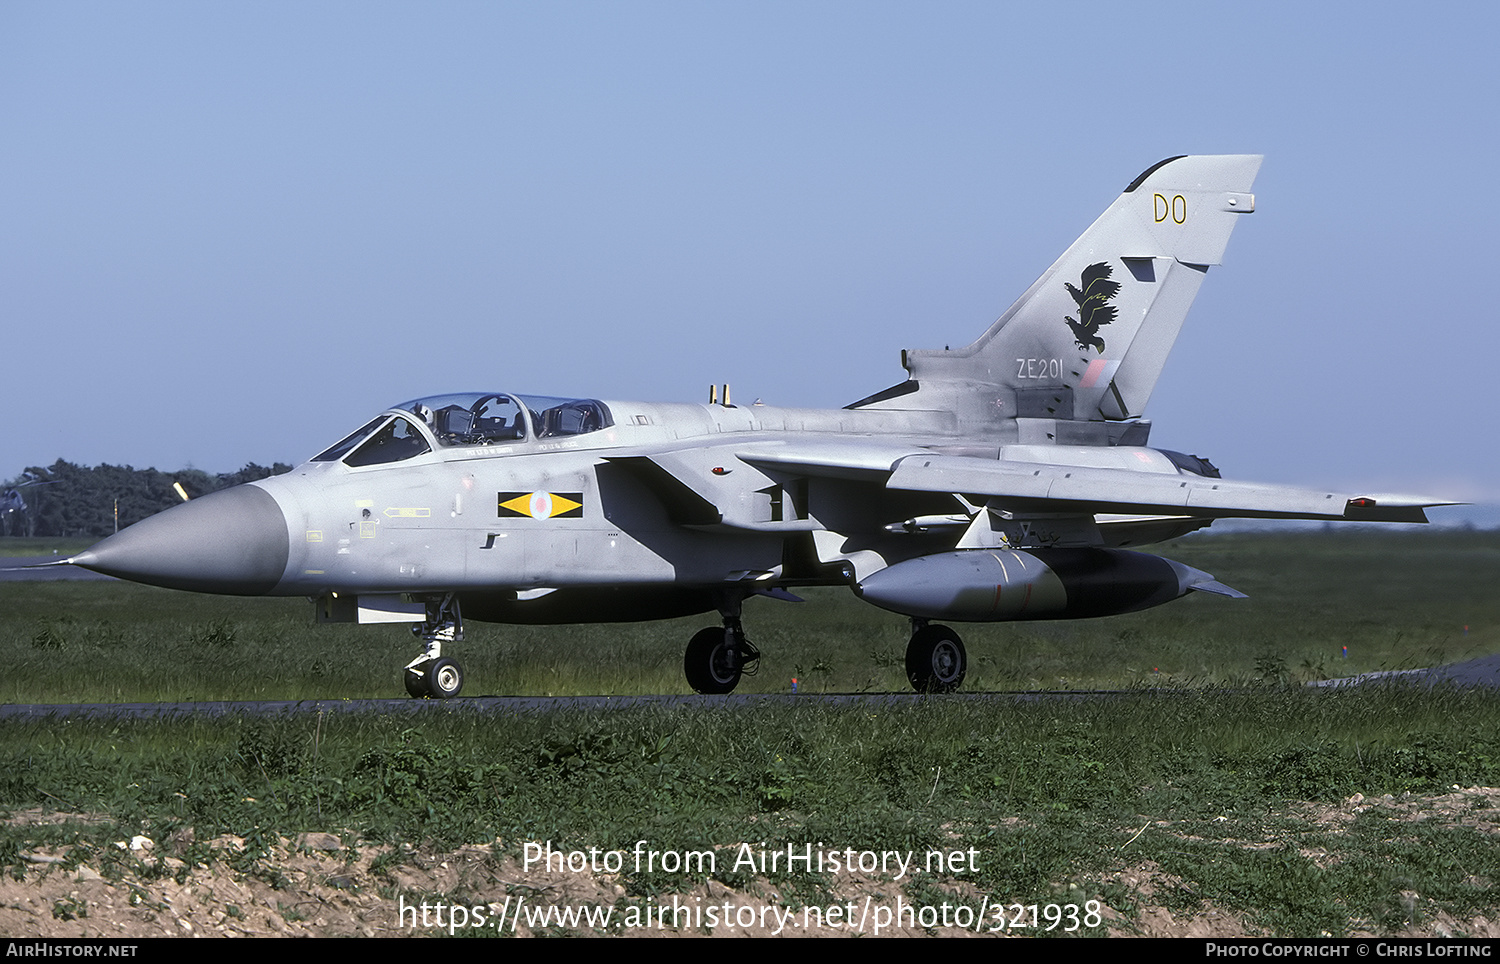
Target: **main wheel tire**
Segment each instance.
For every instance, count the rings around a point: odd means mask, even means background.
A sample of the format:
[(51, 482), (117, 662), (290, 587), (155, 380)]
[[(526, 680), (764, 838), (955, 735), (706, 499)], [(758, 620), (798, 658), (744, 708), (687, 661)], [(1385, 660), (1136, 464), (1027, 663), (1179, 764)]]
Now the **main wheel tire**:
[(954, 692), (959, 688), (966, 674), (966, 653), (960, 637), (946, 626), (929, 625), (914, 633), (907, 648), (906, 659), (907, 676), (912, 686), (917, 692), (930, 694)]
[(425, 698), (431, 695), (428, 685), (428, 677), (426, 673), (409, 667), (404, 674), (404, 686), (410, 697), (418, 699)]
[(718, 627), (710, 627), (697, 632), (689, 642), (684, 659), (684, 673), (691, 687), (700, 694), (719, 695), (731, 693), (741, 679), (742, 661), (738, 646), (732, 641), (728, 630)]
[(435, 698), (444, 699), (456, 697), (462, 688), (463, 682), (463, 674), (460, 665), (453, 659), (442, 657), (430, 662), (427, 667), (427, 678), (430, 695)]

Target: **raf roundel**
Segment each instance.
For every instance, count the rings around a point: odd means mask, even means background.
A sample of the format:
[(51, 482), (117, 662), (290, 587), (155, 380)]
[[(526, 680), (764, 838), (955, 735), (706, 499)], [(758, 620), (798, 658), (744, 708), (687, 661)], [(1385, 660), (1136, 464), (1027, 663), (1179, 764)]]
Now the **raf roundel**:
[(583, 496), (582, 492), (555, 493), (544, 491), (498, 493), (498, 515), (502, 518), (527, 517), (542, 520), (557, 518), (583, 518)]

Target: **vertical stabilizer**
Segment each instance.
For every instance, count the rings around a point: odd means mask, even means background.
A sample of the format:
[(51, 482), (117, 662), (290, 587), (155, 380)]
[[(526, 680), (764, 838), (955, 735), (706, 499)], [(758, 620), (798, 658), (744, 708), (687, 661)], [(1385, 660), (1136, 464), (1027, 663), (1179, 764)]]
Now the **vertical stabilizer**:
[[(1254, 196), (1249, 193), (1262, 160), (1260, 155), (1175, 156), (1146, 170), (981, 337), (962, 350), (911, 350), (903, 356), (911, 381), (856, 404), (854, 408), (947, 409), (972, 428), (1005, 419), (1069, 422), (1097, 422), (1129, 419), (1141, 415), (1208, 267), (1220, 263), (1230, 234), (1241, 215), (1254, 212)], [(1105, 439), (1104, 430), (1090, 433), (1075, 424), (1062, 433), (1077, 441)], [(1064, 440), (1048, 430), (1045, 437)]]

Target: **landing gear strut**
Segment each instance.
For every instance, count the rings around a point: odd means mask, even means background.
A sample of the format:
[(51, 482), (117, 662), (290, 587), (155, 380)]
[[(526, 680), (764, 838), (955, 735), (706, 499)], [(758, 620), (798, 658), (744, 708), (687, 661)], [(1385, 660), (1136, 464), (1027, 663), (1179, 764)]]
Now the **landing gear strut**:
[(740, 619), (742, 599), (735, 598), (720, 605), (723, 628), (708, 627), (696, 633), (689, 642), (684, 659), (684, 672), (690, 686), (699, 694), (718, 695), (732, 693), (743, 675), (754, 675), (761, 654), (745, 636)]
[(926, 620), (912, 618), (913, 631), (906, 651), (906, 668), (909, 681), (916, 692), (931, 694), (954, 692), (960, 687), (966, 673), (966, 653), (959, 635), (946, 626), (928, 624)]
[(444, 642), (457, 642), (463, 639), (461, 616), (457, 597), (450, 593), (426, 601), (426, 618), (422, 624), (411, 626), (413, 634), (424, 640), (424, 652), (405, 667), (404, 680), (406, 691), (414, 698), (450, 698), (458, 695), (463, 685), (463, 673), (460, 664), (453, 659), (441, 656)]

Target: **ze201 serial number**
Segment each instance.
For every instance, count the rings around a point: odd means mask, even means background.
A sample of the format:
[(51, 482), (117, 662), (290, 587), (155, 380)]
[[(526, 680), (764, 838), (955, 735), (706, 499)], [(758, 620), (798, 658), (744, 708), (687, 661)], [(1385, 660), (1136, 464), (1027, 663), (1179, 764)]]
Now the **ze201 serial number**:
[(1057, 358), (1016, 358), (1018, 369), (1016, 376), (1019, 379), (1057, 379), (1061, 377), (1062, 361)]

